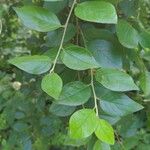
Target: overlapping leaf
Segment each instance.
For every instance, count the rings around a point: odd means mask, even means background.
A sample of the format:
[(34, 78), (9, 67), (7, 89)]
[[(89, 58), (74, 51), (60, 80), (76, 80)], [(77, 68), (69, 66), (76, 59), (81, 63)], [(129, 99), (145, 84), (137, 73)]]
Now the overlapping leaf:
[(122, 58), (121, 51), (120, 51), (116, 49), (115, 48), (112, 43), (109, 42), (105, 40), (94, 40), (90, 42), (89, 41), (88, 47), (92, 52), (94, 57), (101, 67), (110, 68), (122, 68)]
[(98, 70), (97, 69), (96, 76), (96, 80), (100, 83), (105, 87), (113, 91), (125, 91), (138, 90), (138, 88), (134, 82), (131, 76), (130, 76), (126, 73), (117, 69), (102, 68)]
[(54, 103), (52, 103), (49, 109), (49, 111), (53, 114), (57, 116), (63, 117), (71, 115), (74, 111), (75, 111), (76, 107), (72, 107), (65, 105), (61, 105)]
[(92, 68), (98, 68), (99, 66), (99, 65), (94, 58), (90, 52), (86, 49), (85, 48), (74, 45), (71, 45), (63, 49), (61, 56), (62, 58), (62, 62), (68, 67), (75, 70), (84, 70)]
[(89, 86), (79, 81), (74, 81), (76, 82), (73, 82), (66, 84), (63, 88), (60, 96), (57, 102), (57, 103), (65, 105), (73, 106), (77, 106), (83, 104), (88, 101), (91, 95), (91, 91)]
[(98, 84), (96, 87), (96, 93), (98, 98), (99, 96), (99, 100), (100, 106), (104, 112), (112, 116), (117, 116), (119, 117), (134, 113), (135, 112), (140, 110), (143, 109), (143, 106), (134, 101), (124, 94), (123, 93), (115, 92), (109, 90), (105, 88)]

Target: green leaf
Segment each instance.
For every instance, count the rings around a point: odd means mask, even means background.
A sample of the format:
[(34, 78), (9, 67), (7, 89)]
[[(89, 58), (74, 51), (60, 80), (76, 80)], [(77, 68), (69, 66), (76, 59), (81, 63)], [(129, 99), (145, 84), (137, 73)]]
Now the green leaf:
[(71, 115), (74, 111), (75, 111), (76, 107), (72, 107), (64, 105), (60, 105), (58, 104), (52, 103), (49, 109), (49, 111), (53, 114), (57, 116), (63, 117)]
[(34, 74), (41, 74), (47, 72), (51, 67), (51, 59), (50, 61), (49, 57), (40, 55), (36, 55), (32, 56), (27, 56), (17, 57), (9, 60), (9, 64), (10, 62), (13, 66), (14, 65), (20, 69), (29, 73)]
[(105, 88), (100, 85), (97, 85), (96, 88), (96, 94), (100, 101), (99, 100), (100, 106), (104, 112), (112, 116), (116, 116), (119, 117), (134, 113), (135, 112), (140, 110), (143, 109), (143, 106), (137, 103), (124, 94), (123, 93), (115, 92), (109, 90)]
[(125, 47), (130, 48), (132, 49), (137, 48), (139, 40), (139, 36), (137, 31), (127, 22), (124, 20), (120, 20), (118, 23), (116, 28), (117, 36), (121, 44)]
[(116, 49), (115, 48), (112, 43), (109, 42), (104, 40), (101, 40), (97, 39), (99, 40), (94, 40), (90, 42), (89, 41), (88, 47), (92, 52), (94, 57), (101, 67), (110, 68), (122, 68), (122, 60), (121, 51), (120, 51)]
[(57, 102), (57, 103), (65, 105), (74, 106), (82, 105), (83, 104), (88, 101), (91, 95), (91, 90), (89, 86), (79, 81), (74, 81), (76, 82), (71, 82), (65, 85), (62, 90), (61, 94)]
[(65, 142), (64, 140), (63, 145), (65, 145), (75, 147), (85, 146), (90, 139), (92, 137), (89, 137), (81, 139), (73, 139), (69, 137), (71, 136), (65, 136)]
[(129, 115), (125, 117), (122, 117), (122, 118), (118, 123), (117, 125), (119, 126), (119, 135), (121, 135), (125, 140), (128, 136), (129, 137), (137, 136), (137, 134), (140, 128), (143, 126), (144, 122), (145, 115), (143, 113), (143, 115), (140, 113), (135, 115), (133, 114)]
[(61, 54), (62, 62), (69, 68), (76, 70), (87, 70), (85, 69), (95, 68), (99, 67), (99, 65), (94, 58), (90, 52), (86, 49), (85, 48), (74, 45), (71, 45), (69, 46), (64, 49), (63, 50)]
[(100, 83), (105, 87), (113, 91), (125, 91), (138, 90), (138, 88), (135, 84), (131, 76), (130, 76), (126, 73), (122, 71), (116, 69), (112, 69), (102, 68), (98, 70), (97, 69), (96, 76), (96, 80)]
[(61, 78), (55, 73), (50, 73), (52, 74), (49, 74), (45, 76), (44, 77), (42, 80), (41, 87), (43, 91), (47, 93), (47, 94), (55, 99), (58, 99), (61, 92), (63, 83), (62, 82)]
[(142, 31), (140, 34), (140, 41), (139, 41), (141, 46), (144, 48), (149, 48), (150, 50), (150, 33), (145, 31)]
[(109, 145), (98, 140), (97, 140), (94, 145), (93, 150), (111, 150)]
[[(63, 28), (61, 28), (59, 29), (54, 31), (48, 32), (46, 38), (45, 37), (46, 42), (46, 46), (47, 45), (50, 47), (55, 47), (60, 45), (60, 42), (62, 38), (63, 32)], [(74, 25), (73, 24), (69, 24), (67, 28), (65, 37), (64, 39), (64, 43), (68, 42), (71, 38), (72, 39), (76, 32), (76, 29)]]
[[(54, 62), (55, 59), (58, 51), (58, 50), (57, 46), (56, 48), (52, 48), (48, 50), (44, 53), (42, 54), (49, 57), (52, 62)], [(61, 57), (58, 57), (57, 62), (57, 64), (63, 64), (60, 58)]]
[(114, 131), (111, 125), (106, 121), (102, 119), (98, 119), (97, 127), (95, 131), (96, 136), (102, 141), (109, 144), (114, 144), (115, 139), (114, 136)]
[(121, 12), (122, 12), (124, 16), (128, 18), (133, 16), (137, 16), (138, 11), (137, 11), (139, 7), (139, 2), (136, 0), (122, 0), (119, 4), (119, 6), (117, 7), (119, 7)]
[(14, 9), (24, 25), (29, 28), (35, 30), (42, 32), (46, 32), (51, 31), (57, 29), (61, 27), (61, 25), (56, 15), (53, 13), (49, 11), (48, 10), (41, 7), (33, 6), (24, 6), (20, 8), (14, 8)]
[(77, 7), (75, 9), (75, 15), (81, 19), (87, 21), (99, 23), (101, 23), (116, 24), (117, 22), (117, 16), (115, 8), (112, 4), (107, 2), (101, 1), (85, 1), (87, 2), (83, 2), (77, 5)]
[(134, 149), (136, 146), (136, 144), (137, 146), (140, 139), (140, 136), (135, 135), (137, 136), (132, 136), (128, 138), (125, 139), (123, 143), (126, 148), (129, 149)]
[(150, 61), (150, 51), (145, 51), (145, 52), (141, 57), (147, 61)]
[(145, 97), (146, 97), (150, 96), (150, 72), (143, 72), (145, 73), (141, 73), (140, 78), (140, 86), (144, 93)]
[(70, 134), (71, 138), (78, 139), (86, 138), (87, 137), (91, 135), (95, 130), (97, 126), (97, 118), (95, 113), (94, 110), (90, 109), (83, 109), (76, 111), (71, 117), (69, 123)]
[(115, 125), (121, 118), (120, 116), (115, 116), (112, 114), (107, 114), (103, 113), (105, 114), (101, 113), (103, 114), (100, 113), (100, 118), (105, 120), (109, 122), (111, 125)]
[(13, 129), (18, 132), (21, 132), (27, 130), (29, 128), (28, 124), (24, 122), (19, 121), (17, 122), (13, 125)]
[(48, 1), (50, 2), (46, 1), (44, 2), (43, 7), (49, 10), (50, 10), (55, 13), (59, 14), (59, 12), (61, 12), (66, 6), (67, 8), (68, 2), (68, 0), (63, 0), (59, 1)]
[(114, 36), (112, 32), (106, 29), (97, 28), (92, 24), (83, 24), (82, 29), (83, 34), (87, 42), (89, 42), (93, 40), (98, 39), (100, 40), (101, 38), (101, 40), (114, 41), (115, 36)]

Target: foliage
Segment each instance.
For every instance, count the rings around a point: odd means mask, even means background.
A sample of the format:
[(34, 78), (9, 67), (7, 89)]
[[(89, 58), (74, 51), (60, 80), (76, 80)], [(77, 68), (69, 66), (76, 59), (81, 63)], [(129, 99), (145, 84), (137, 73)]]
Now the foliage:
[(47, 150), (52, 149), (70, 150), (79, 149), (96, 150), (121, 150), (130, 150), (134, 149), (139, 150), (149, 150), (150, 144), (150, 130), (149, 126), (150, 122), (150, 112), (149, 108), (150, 96), (150, 27), (149, 19), (150, 3), (148, 0), (63, 0), (25, 0), (21, 1), (17, 0), (11, 1), (0, 1), (0, 8), (0, 67), (0, 149), (5, 150)]

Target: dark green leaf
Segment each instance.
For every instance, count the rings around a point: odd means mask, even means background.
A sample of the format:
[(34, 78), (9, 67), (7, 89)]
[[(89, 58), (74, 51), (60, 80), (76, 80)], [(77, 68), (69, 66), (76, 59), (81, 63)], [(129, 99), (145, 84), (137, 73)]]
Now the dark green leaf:
[(107, 115), (109, 114), (100, 114), (100, 118), (106, 120), (107, 121), (112, 125), (116, 124), (121, 118), (119, 115), (115, 116), (112, 114)]
[(140, 78), (140, 86), (143, 91), (145, 96), (148, 97), (146, 96), (150, 96), (150, 72), (143, 72), (145, 73), (141, 73)]
[[(45, 40), (46, 40), (46, 45), (48, 45), (50, 47), (55, 47), (60, 45), (61, 37), (62, 39), (63, 29), (59, 29), (54, 31), (48, 32), (48, 33)], [(68, 26), (64, 40), (64, 43), (68, 42), (71, 38), (72, 39), (75, 34), (76, 30), (75, 26), (73, 24), (69, 24)]]
[(59, 1), (45, 1), (43, 7), (55, 13), (58, 13), (64, 9), (67, 5), (68, 4), (68, 0), (61, 0)]
[(119, 50), (115, 49), (115, 48), (110, 42), (103, 40), (94, 40), (90, 42), (89, 41), (89, 45), (88, 47), (92, 52), (94, 57), (101, 67), (110, 68), (122, 68), (122, 59), (121, 52)]
[(74, 111), (75, 111), (76, 107), (72, 107), (64, 105), (60, 105), (58, 104), (52, 103), (49, 109), (49, 111), (53, 114), (57, 116), (63, 117), (71, 115)]
[(66, 84), (63, 88), (60, 96), (57, 102), (57, 103), (65, 105), (74, 106), (82, 105), (83, 104), (88, 101), (91, 95), (91, 91), (89, 86), (79, 81), (74, 81), (76, 82), (73, 82)]
[(96, 93), (99, 98), (100, 107), (101, 107), (103, 111), (112, 116), (118, 116), (118, 117), (127, 115), (140, 110), (143, 109), (143, 106), (137, 103), (124, 94), (123, 93), (115, 92), (114, 92), (102, 87), (103, 86), (98, 85), (96, 89)]

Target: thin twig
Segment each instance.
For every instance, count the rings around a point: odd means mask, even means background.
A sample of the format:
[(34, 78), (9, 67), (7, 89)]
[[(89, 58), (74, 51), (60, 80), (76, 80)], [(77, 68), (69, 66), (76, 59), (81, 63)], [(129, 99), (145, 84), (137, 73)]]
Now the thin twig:
[(73, 2), (69, 13), (65, 24), (64, 27), (64, 29), (62, 37), (59, 48), (57, 54), (53, 63), (53, 67), (51, 68), (50, 72), (51, 74), (54, 70), (57, 62), (57, 60), (60, 54), (61, 50), (63, 46), (64, 40), (66, 33), (69, 21), (73, 10), (76, 3), (76, 0), (73, 1)]
[(126, 150), (126, 149), (123, 144), (119, 137), (119, 136), (116, 131), (115, 133), (117, 140), (122, 148), (122, 150)]
[(91, 68), (90, 72), (91, 70), (91, 85), (93, 93), (95, 106), (96, 114), (97, 117), (98, 115), (98, 111), (97, 98), (94, 85), (93, 72)]
[(80, 31), (83, 41), (85, 48), (87, 49), (86, 39), (81, 28), (80, 29), (79, 27)]
[[(94, 85), (93, 71), (94, 70), (90, 69), (91, 81), (91, 85), (94, 99), (94, 108), (96, 111), (96, 116), (98, 116), (98, 111), (97, 98)], [(80, 27), (80, 31), (84, 44), (85, 48), (87, 48), (86, 40), (83, 33), (81, 28)]]

